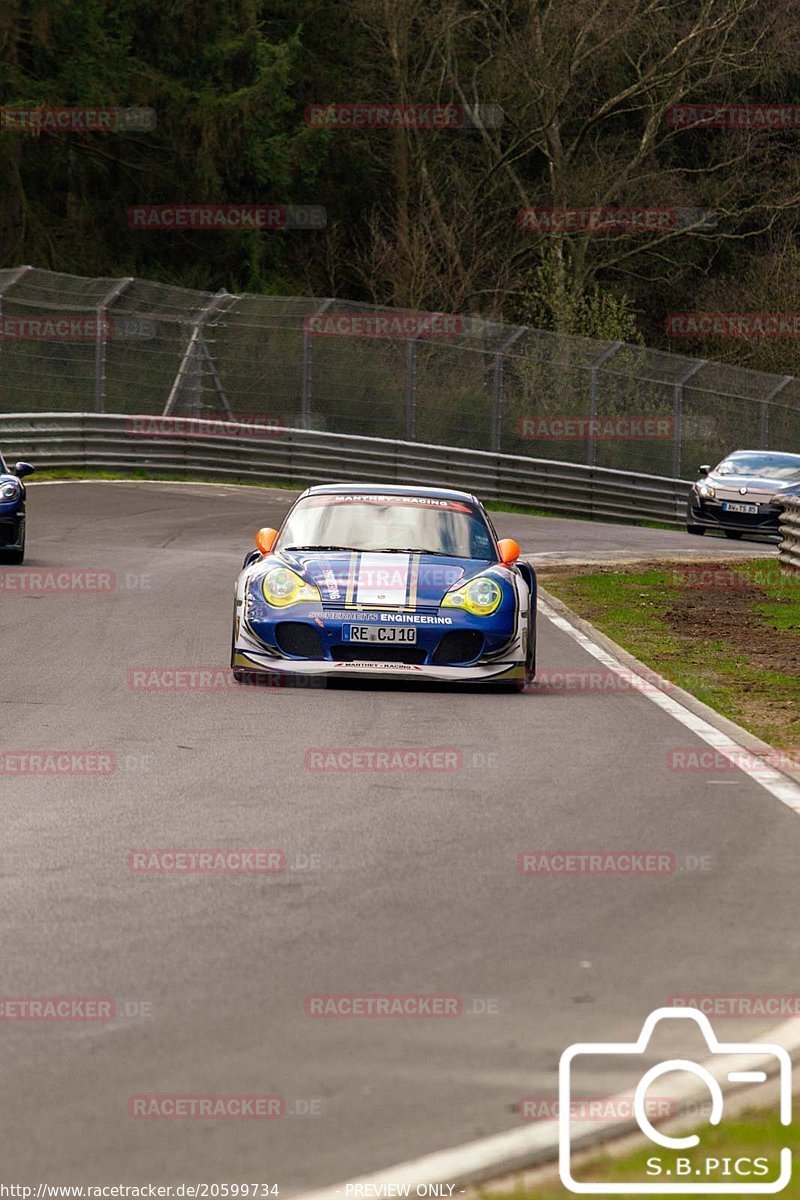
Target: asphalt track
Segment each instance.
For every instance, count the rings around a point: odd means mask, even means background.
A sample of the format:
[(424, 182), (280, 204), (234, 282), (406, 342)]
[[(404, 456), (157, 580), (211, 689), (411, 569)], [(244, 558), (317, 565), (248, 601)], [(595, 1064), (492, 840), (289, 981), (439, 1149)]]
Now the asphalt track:
[[(255, 527), (278, 523), (290, 494), (260, 489), (113, 483), (30, 486), (28, 569), (92, 569), (115, 574), (110, 593), (48, 595), (0, 590), (3, 677), (0, 749), (103, 750), (115, 754), (118, 769), (107, 777), (0, 777), (3, 825), (0, 873), (2, 996), (113, 996), (118, 1016), (104, 1022), (0, 1022), (0, 1181), (92, 1184), (260, 1181), (279, 1184), (283, 1195), (340, 1180), (514, 1126), (520, 1097), (555, 1095), (559, 1053), (574, 1040), (633, 1040), (646, 1014), (676, 994), (792, 994), (796, 989), (800, 820), (739, 771), (685, 773), (668, 769), (667, 749), (703, 744), (640, 693), (549, 688), (521, 696), (368, 686), (151, 692), (130, 687), (131, 669), (227, 665), (233, 582)], [(625, 553), (752, 554), (758, 546), (673, 533), (497, 514), (494, 522), (532, 554), (621, 557)], [(531, 850), (650, 850), (705, 858), (706, 869), (638, 877), (522, 876), (517, 856)], [(128, 851), (138, 848), (282, 848), (288, 869), (272, 875), (140, 875), (128, 870)], [(130, 1095), (282, 1094), (295, 1115), (276, 1120), (141, 1120), (127, 1115)], [(318, 1019), (305, 1015), (304, 997), (321, 993), (442, 994), (463, 997), (464, 1013), (453, 1019)], [(457, 771), (329, 773), (307, 770), (307, 751), (324, 747), (448, 747), (463, 755)], [(566, 633), (541, 620), (538, 665), (545, 671), (589, 672), (598, 665)], [(772, 1021), (718, 1021), (719, 1035), (742, 1040)], [(596, 1094), (609, 1095), (615, 1081), (601, 1079)]]

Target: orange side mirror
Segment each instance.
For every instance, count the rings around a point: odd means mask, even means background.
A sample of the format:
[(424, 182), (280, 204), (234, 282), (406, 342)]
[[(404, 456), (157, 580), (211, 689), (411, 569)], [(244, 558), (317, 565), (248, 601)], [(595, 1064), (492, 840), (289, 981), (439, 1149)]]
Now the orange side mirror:
[(498, 541), (498, 547), (500, 554), (500, 561), (506, 565), (511, 565), (517, 560), (521, 552), (520, 545), (513, 539), (508, 538)]
[(265, 527), (258, 530), (255, 536), (255, 546), (264, 554), (268, 554), (272, 549), (278, 536), (278, 532), (275, 528)]

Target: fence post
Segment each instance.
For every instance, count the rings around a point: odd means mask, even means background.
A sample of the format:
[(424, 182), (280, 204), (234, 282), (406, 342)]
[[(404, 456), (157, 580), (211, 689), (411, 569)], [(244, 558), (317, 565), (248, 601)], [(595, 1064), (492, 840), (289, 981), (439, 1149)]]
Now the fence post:
[(26, 274), (34, 268), (30, 265), (24, 265), (14, 269), (11, 273), (10, 278), (6, 279), (0, 286), (0, 315), (2, 315), (2, 298), (8, 291), (13, 286)]
[(683, 399), (684, 387), (687, 381), (698, 371), (707, 364), (707, 360), (696, 360), (684, 373), (679, 380), (675, 381), (673, 396), (673, 422), (674, 426), (673, 443), (673, 477), (679, 480), (682, 468)]
[(170, 390), (162, 416), (171, 415), (176, 404), (182, 386), (189, 376), (195, 381), (199, 374), (199, 364), (197, 360), (201, 351), (204, 326), (209, 316), (227, 299), (236, 299), (224, 289), (220, 289), (207, 303), (195, 320), (192, 334)]
[(104, 412), (106, 397), (105, 390), (107, 353), (106, 349), (107, 341), (105, 322), (108, 308), (130, 284), (134, 281), (134, 277), (126, 277), (118, 281), (98, 302), (96, 314), (95, 369), (95, 412)]
[[(25, 274), (33, 269), (31, 265), (24, 265), (13, 270), (10, 276), (0, 287), (0, 322), (2, 322), (3, 310), (3, 298), (10, 288), (14, 286)], [(2, 336), (0, 336), (0, 346), (2, 346)]]
[(491, 448), (494, 453), (500, 452), (502, 440), (502, 423), (504, 368), (504, 356), (507, 351), (522, 334), (528, 331), (528, 327), (518, 327), (501, 345), (494, 355), (493, 382), (493, 401), (491, 443)]
[(761, 449), (767, 449), (769, 438), (769, 407), (774, 398), (793, 380), (794, 376), (784, 376), (767, 394), (761, 401), (760, 446)]
[[(310, 416), (312, 385), (312, 348), (311, 333), (309, 332), (307, 318), (304, 318), (301, 405), (301, 427), (307, 430), (310, 426)], [(320, 307), (311, 316), (320, 316), (333, 302), (333, 298), (327, 298), (322, 303)]]
[(589, 424), (587, 448), (587, 464), (591, 466), (596, 465), (597, 439), (595, 425), (597, 414), (597, 370), (624, 344), (620, 341), (615, 341), (610, 345), (592, 362), (590, 369), (590, 387)]
[(407, 367), (406, 390), (405, 419), (405, 440), (410, 441), (416, 440), (416, 354), (417, 348), (416, 339), (409, 339), (407, 343)]

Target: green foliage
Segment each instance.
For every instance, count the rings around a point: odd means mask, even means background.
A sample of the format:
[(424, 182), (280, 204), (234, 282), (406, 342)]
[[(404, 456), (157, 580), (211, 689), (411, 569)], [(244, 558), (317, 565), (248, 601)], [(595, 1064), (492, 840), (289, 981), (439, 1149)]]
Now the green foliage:
[(571, 262), (565, 260), (557, 247), (546, 247), (541, 262), (533, 271), (530, 290), (523, 297), (522, 322), (536, 327), (566, 334), (575, 334), (602, 340), (642, 343), (643, 339), (637, 329), (636, 318), (631, 299), (625, 294), (619, 295), (602, 287), (596, 280), (584, 285), (575, 277)]
[[(655, 345), (796, 375), (796, 341), (712, 340), (678, 345), (663, 332), (667, 313), (705, 308), (741, 311), (793, 311), (800, 174), (799, 132), (672, 129), (668, 105), (710, 99), (791, 104), (800, 82), (787, 24), (797, 23), (800, 0), (776, 6), (753, 0), (718, 7), (582, 1), (547, 6), (507, 0), (475, 5), (466, 0), (350, 0), (346, 5), (303, 0), (0, 0), (0, 104), (17, 106), (150, 106), (158, 116), (154, 131), (42, 134), (0, 130), (0, 266), (24, 263), (82, 275), (133, 275), (201, 289), (344, 297), (413, 307), (477, 313), (567, 334)], [(128, 226), (128, 209), (136, 204), (217, 203), (317, 205), (327, 210), (327, 229), (319, 231), (137, 231)], [(329, 101), (385, 104), (494, 105), (503, 120), (480, 131), (469, 120), (455, 130), (309, 128), (304, 115), (309, 104)], [(531, 233), (517, 224), (524, 206), (709, 208), (718, 222), (703, 230)]]

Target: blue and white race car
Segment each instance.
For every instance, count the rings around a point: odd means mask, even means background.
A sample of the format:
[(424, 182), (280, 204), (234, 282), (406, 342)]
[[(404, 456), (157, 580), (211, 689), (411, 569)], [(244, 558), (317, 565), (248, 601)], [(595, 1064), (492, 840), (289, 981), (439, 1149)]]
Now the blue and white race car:
[(491, 682), (522, 690), (535, 674), (537, 584), (533, 568), (518, 559), (520, 548), (512, 539), (499, 541), (482, 504), (468, 492), (422, 487), (347, 484), (311, 487), (298, 498), (279, 531), (261, 528), (236, 584), (231, 665), (238, 682), (259, 682), (258, 676), (383, 676), (453, 682)]
[(21, 479), (34, 471), (33, 466), (25, 462), (17, 462), (12, 473), (8, 468), (0, 453), (0, 562), (20, 564), (24, 561), (25, 547), (25, 509), (26, 491)]

